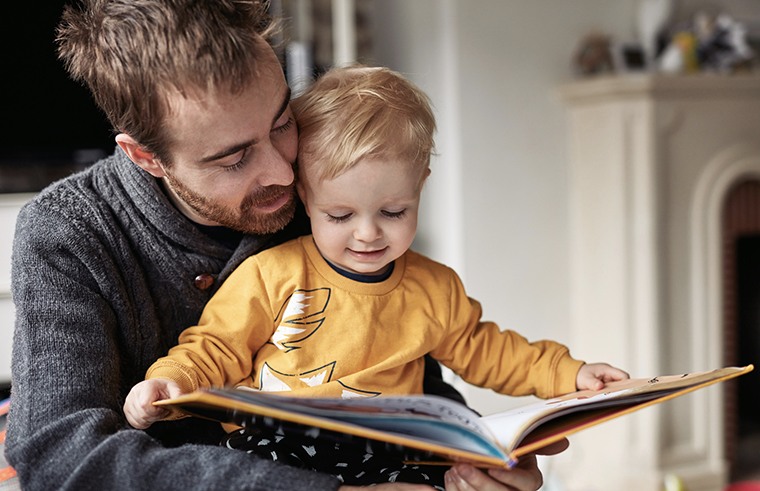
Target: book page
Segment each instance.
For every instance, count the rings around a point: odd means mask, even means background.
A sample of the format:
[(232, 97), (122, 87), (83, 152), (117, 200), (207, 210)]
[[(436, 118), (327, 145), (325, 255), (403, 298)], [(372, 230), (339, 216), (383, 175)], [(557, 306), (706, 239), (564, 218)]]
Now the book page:
[(629, 405), (657, 398), (674, 391), (678, 389), (666, 389), (661, 391), (637, 393), (630, 388), (614, 391), (583, 391), (583, 395), (576, 398), (564, 397), (539, 402), (504, 412), (484, 417), (481, 421), (486, 425), (495, 436), (499, 444), (509, 451), (517, 447), (526, 435), (542, 424), (556, 417), (563, 416), (581, 410), (598, 409), (618, 405)]
[(545, 422), (559, 416), (582, 410), (597, 409), (619, 405), (632, 405), (661, 397), (682, 389), (742, 372), (743, 368), (729, 367), (711, 371), (625, 380), (609, 383), (602, 389), (597, 391), (589, 390), (579, 391), (485, 417), (481, 420), (496, 437), (498, 442), (509, 452), (515, 449), (528, 433)]
[[(444, 457), (447, 462), (464, 461), (494, 467), (504, 467), (508, 458), (489, 433), (487, 437), (475, 428), (488, 432), (478, 421), (475, 413), (468, 417), (473, 427), (460, 424), (458, 420), (470, 413), (469, 409), (444, 402), (440, 405), (433, 401), (410, 401), (408, 397), (394, 401), (384, 398), (356, 400), (290, 398), (279, 395), (229, 389), (204, 389), (169, 400), (159, 401), (157, 405), (179, 408), (188, 414), (240, 426), (254, 424), (270, 428), (274, 425), (286, 432), (298, 427), (320, 428), (330, 432), (389, 443), (420, 451), (421, 460), (430, 460), (429, 453)], [(447, 408), (454, 412), (454, 419), (442, 417), (447, 413)]]
[(479, 415), (462, 404), (441, 397), (429, 395), (423, 396), (412, 396), (340, 399), (341, 398), (309, 398), (284, 396), (280, 393), (275, 394), (248, 390), (234, 390), (224, 389), (220, 392), (215, 389), (209, 389), (209, 393), (218, 393), (244, 401), (262, 403), (268, 406), (299, 413), (346, 421), (361, 420), (365, 421), (384, 416), (390, 418), (406, 417), (417, 418), (426, 417), (467, 428), (490, 439), (494, 438), (487, 427), (482, 423)]

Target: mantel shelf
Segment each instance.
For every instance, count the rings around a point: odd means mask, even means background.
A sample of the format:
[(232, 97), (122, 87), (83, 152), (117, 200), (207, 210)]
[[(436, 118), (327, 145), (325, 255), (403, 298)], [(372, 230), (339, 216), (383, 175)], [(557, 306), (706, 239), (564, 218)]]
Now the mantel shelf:
[(648, 74), (630, 74), (622, 76), (603, 76), (574, 81), (559, 87), (558, 92), (561, 99), (567, 103), (574, 104), (593, 103), (617, 99), (681, 99), (722, 97), (739, 97), (760, 96), (760, 73), (730, 75), (710, 74), (680, 75)]

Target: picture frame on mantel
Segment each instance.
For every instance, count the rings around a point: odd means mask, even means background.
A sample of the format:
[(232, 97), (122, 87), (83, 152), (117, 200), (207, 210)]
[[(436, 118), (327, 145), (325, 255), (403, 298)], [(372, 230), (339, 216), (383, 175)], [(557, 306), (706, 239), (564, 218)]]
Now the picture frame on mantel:
[(610, 50), (613, 62), (614, 70), (616, 74), (623, 74), (646, 72), (650, 70), (653, 65), (644, 48), (640, 43), (630, 42), (624, 43), (612, 43)]

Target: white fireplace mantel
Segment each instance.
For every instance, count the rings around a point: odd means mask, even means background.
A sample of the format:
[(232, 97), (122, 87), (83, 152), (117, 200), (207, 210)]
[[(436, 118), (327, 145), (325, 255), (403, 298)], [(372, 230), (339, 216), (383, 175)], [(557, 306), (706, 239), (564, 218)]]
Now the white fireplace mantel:
[[(724, 365), (722, 344), (720, 258), (720, 209), (729, 186), (747, 176), (760, 176), (760, 77), (704, 75), (684, 76), (641, 75), (580, 81), (561, 87), (559, 93), (568, 110), (571, 212), (572, 350), (585, 359), (611, 361), (639, 377), (710, 369)], [(569, 452), (557, 458), (569, 490), (661, 490), (665, 474), (677, 474), (691, 491), (721, 490), (727, 479), (724, 445), (722, 390), (718, 385), (574, 436)]]

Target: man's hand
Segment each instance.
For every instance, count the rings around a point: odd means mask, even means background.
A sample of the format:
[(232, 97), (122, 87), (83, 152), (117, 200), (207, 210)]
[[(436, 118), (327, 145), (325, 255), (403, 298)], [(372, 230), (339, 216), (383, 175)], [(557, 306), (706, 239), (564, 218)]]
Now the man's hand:
[(606, 363), (595, 363), (591, 364), (584, 364), (580, 369), (577, 375), (576, 382), (576, 386), (578, 390), (601, 390), (609, 382), (628, 379), (629, 374)]
[(171, 413), (168, 409), (160, 407), (154, 406), (152, 402), (179, 396), (182, 392), (178, 384), (172, 380), (166, 379), (149, 379), (135, 385), (131, 390), (126, 399), (123, 409), (128, 422), (133, 427), (139, 429), (146, 429), (153, 423), (161, 420), (167, 417)]
[[(562, 452), (569, 446), (569, 442), (565, 439), (537, 451), (536, 453), (523, 456), (515, 467), (509, 470), (493, 469), (483, 471), (467, 464), (458, 464), (452, 467), (445, 475), (445, 481), (446, 491), (537, 491), (543, 484), (543, 477), (537, 465), (536, 454), (543, 455), (552, 455)], [(398, 483), (388, 483), (371, 487), (375, 491), (430, 491), (432, 487), (425, 485)], [(359, 491), (365, 488), (354, 486), (341, 486), (338, 491)]]
[[(536, 454), (530, 454), (520, 458), (518, 465), (509, 470), (495, 469), (483, 471), (466, 464), (458, 464), (452, 467), (445, 475), (445, 481), (446, 491), (537, 491), (543, 484), (543, 477), (538, 467)], [(535, 452), (541, 455), (552, 455), (564, 451), (570, 443), (565, 439)]]

